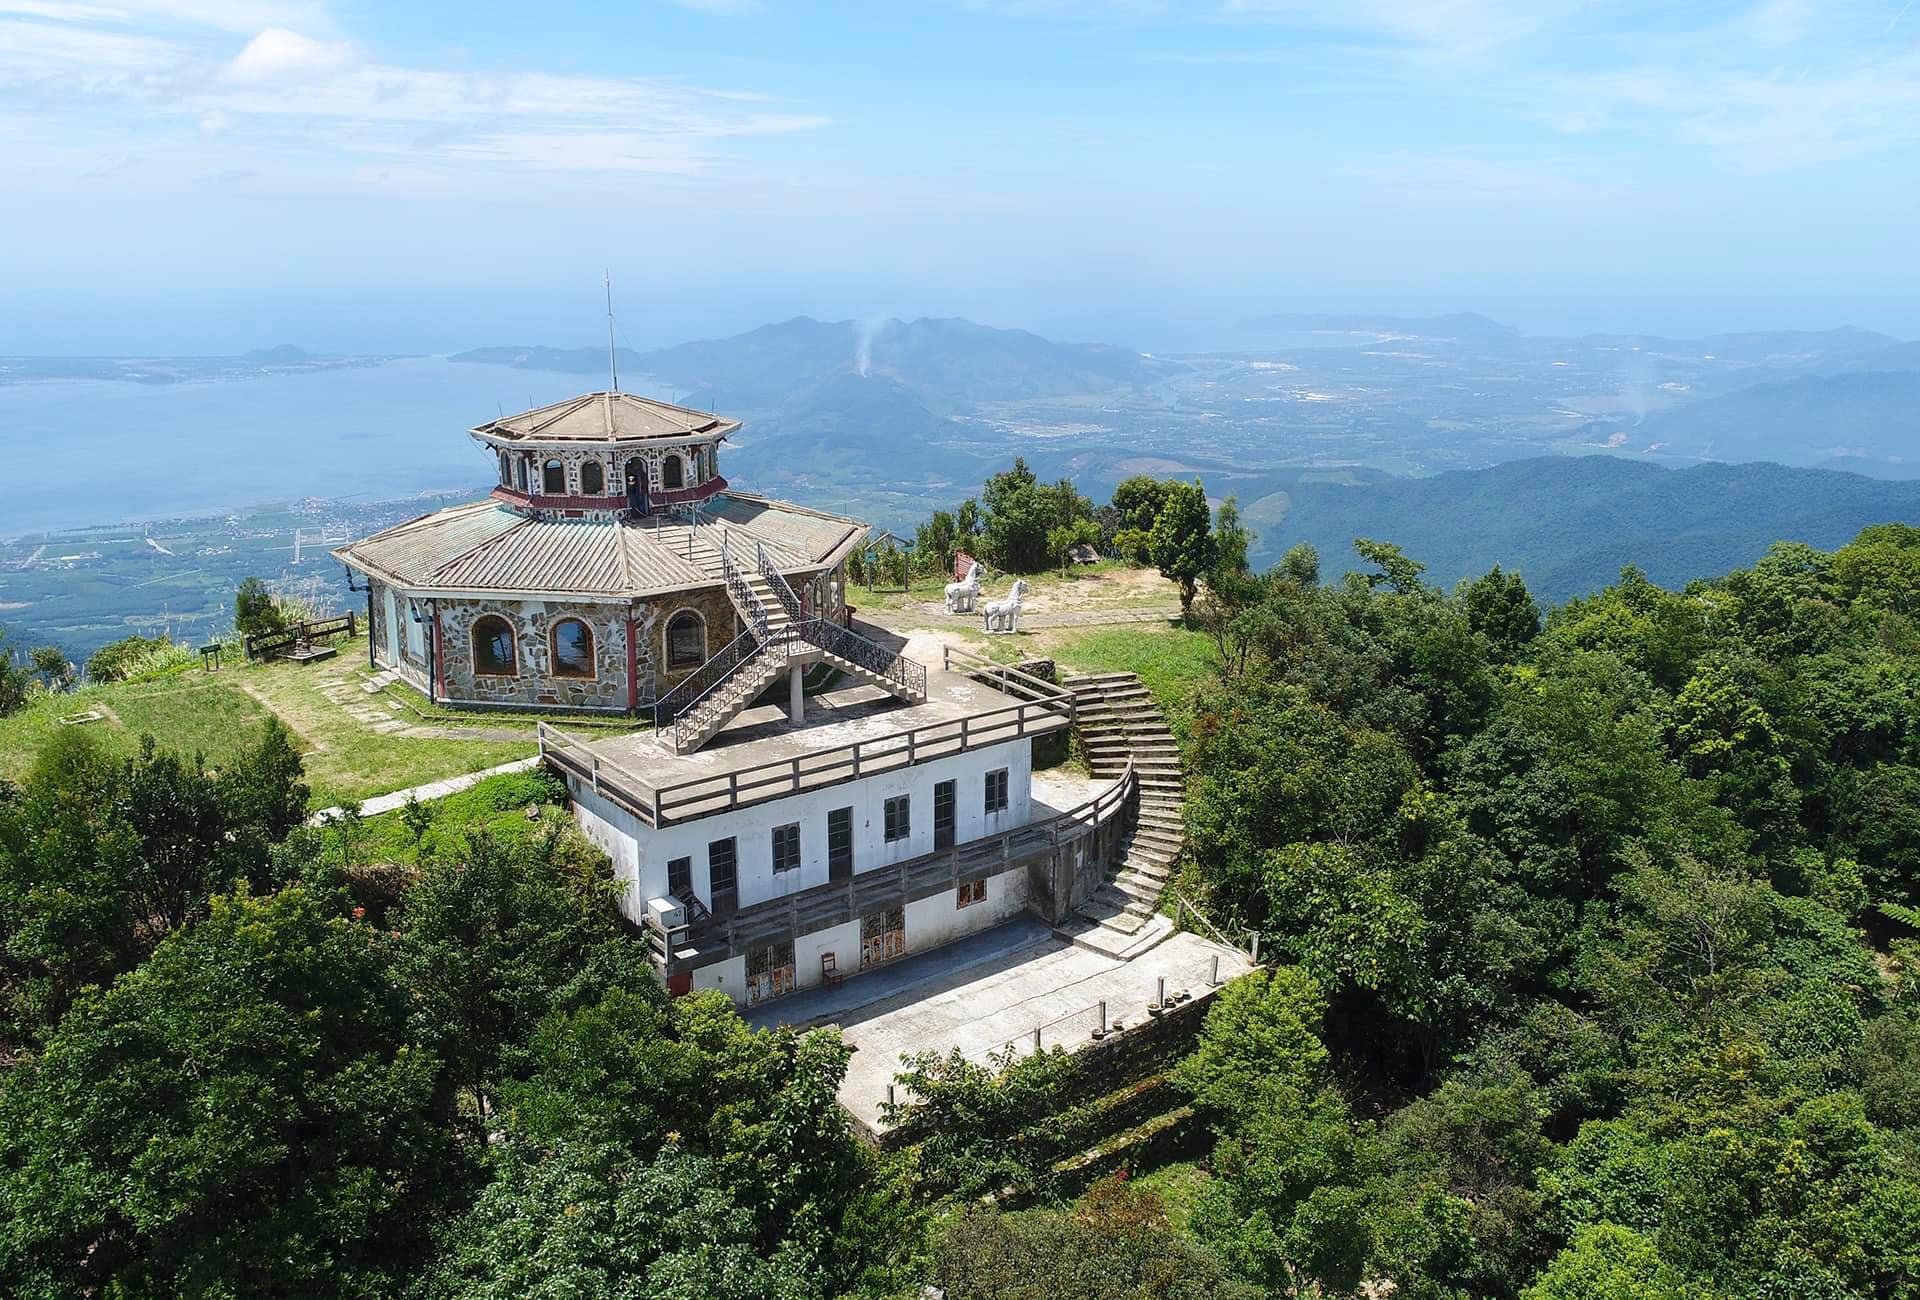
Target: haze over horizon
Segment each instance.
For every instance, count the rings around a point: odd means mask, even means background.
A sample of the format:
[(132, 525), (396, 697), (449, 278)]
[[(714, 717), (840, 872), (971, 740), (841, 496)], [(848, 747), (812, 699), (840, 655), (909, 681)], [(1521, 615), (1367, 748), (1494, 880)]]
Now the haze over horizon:
[(0, 223), (9, 250), (2, 353), (234, 353), (289, 340), (317, 350), (450, 351), (499, 341), (575, 345), (594, 339), (603, 265), (614, 274), (623, 343), (644, 349), (785, 319), (950, 316), (1150, 349), (1218, 346), (1223, 325), (1265, 312), (1481, 312), (1535, 333), (1641, 332), (1671, 334), (1847, 325), (1920, 336), (1920, 269), (1910, 251), (1920, 190), (1920, 8), (1892, 0), (1817, 6), (1797, 0), (1692, 7), (1234, 0), (1210, 5), (1082, 0), (803, 8), (748, 0), (517, 12), (296, 0), (0, 0), (0, 136), (14, 183)]

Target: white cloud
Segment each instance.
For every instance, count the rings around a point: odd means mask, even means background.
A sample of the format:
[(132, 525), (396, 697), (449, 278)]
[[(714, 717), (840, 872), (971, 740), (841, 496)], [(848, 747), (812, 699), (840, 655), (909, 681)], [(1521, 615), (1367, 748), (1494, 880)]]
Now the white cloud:
[[(203, 175), (214, 160), (286, 176), (293, 157), (343, 176), (375, 159), (385, 171), (415, 163), (459, 171), (514, 169), (695, 173), (721, 165), (721, 142), (814, 129), (826, 123), (818, 114), (785, 111), (761, 94), (696, 86), (673, 79), (502, 71), (474, 73), (369, 61), (352, 43), (311, 34), (333, 30), (324, 13), (308, 13), (314, 27), (258, 26), (235, 54), (226, 33), (262, 15), (306, 12), (298, 2), (261, 5), (215, 0), (0, 0), (0, 112), (13, 100), (47, 121), (70, 124), (35, 141), (38, 158), (72, 158), (72, 176), (92, 171), (100, 140), (138, 130), (157, 152), (168, 130), (182, 159)], [(6, 15), (32, 4), (35, 17)]]
[(251, 39), (225, 70), (228, 79), (241, 84), (281, 87), (323, 78), (347, 68), (354, 60), (353, 47), (343, 42), (322, 42), (283, 28), (268, 28)]

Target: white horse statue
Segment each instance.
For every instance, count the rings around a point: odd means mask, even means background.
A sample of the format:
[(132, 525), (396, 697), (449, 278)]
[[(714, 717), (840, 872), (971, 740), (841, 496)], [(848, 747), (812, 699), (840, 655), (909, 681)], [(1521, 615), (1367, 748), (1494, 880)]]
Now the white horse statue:
[(982, 565), (976, 560), (971, 563), (965, 581), (949, 583), (944, 587), (946, 610), (949, 614), (973, 612), (976, 599), (980, 592)]
[(1016, 579), (1008, 596), (1004, 601), (990, 602), (983, 607), (984, 630), (989, 633), (1014, 633), (1018, 631), (1018, 621), (1024, 595), (1029, 588), (1025, 579)]

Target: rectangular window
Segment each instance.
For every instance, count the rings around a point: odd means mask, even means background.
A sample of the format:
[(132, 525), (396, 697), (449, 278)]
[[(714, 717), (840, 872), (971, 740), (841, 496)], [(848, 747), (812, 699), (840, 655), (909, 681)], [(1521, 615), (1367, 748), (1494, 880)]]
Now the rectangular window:
[(775, 874), (795, 870), (800, 866), (800, 828), (798, 823), (774, 827), (771, 834), (772, 854), (772, 868)]
[(953, 847), (955, 840), (956, 810), (956, 781), (946, 781), (935, 784), (933, 814), (934, 847), (936, 851)]
[(984, 812), (989, 815), (1007, 810), (1009, 800), (1009, 769), (999, 769), (986, 773), (984, 787)]
[(986, 880), (983, 878), (962, 882), (957, 890), (956, 907), (963, 908), (984, 901), (986, 896)]
[(710, 842), (708, 850), (710, 892), (715, 911), (732, 904), (736, 896), (737, 880), (737, 845), (733, 836)]
[(910, 821), (910, 796), (904, 795), (886, 799), (884, 805), (884, 840), (890, 843), (908, 838), (911, 832)]
[(684, 902), (692, 896), (691, 869), (691, 857), (681, 857), (670, 860), (668, 864), (668, 893)]
[(852, 807), (829, 810), (828, 819), (828, 864), (830, 880), (843, 880), (849, 878), (853, 869), (853, 850)]

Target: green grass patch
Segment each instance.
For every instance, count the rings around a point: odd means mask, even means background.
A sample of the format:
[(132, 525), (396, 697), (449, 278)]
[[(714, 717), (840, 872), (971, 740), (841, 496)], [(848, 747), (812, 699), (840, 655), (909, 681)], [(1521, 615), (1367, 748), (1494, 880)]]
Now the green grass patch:
[(1094, 629), (1083, 633), (1063, 635), (1052, 652), (1064, 673), (1137, 672), (1176, 731), (1182, 733), (1191, 718), (1195, 693), (1215, 681), (1213, 643), (1206, 635), (1183, 628), (1146, 624)]
[[(143, 733), (153, 735), (160, 747), (185, 754), (200, 752), (215, 766), (255, 740), (267, 715), (277, 715), (292, 733), (303, 757), (313, 808), (324, 808), (495, 766), (532, 755), (537, 748), (530, 720), (506, 720), (498, 725), (512, 728), (513, 739), (423, 736), (378, 731), (323, 693), (327, 681), (348, 677), (357, 703), (365, 641), (343, 644), (340, 658), (307, 665), (280, 662), (204, 672), (197, 668), (158, 681), (90, 686), (70, 694), (34, 697), (25, 708), (0, 721), (0, 779), (21, 780), (50, 736), (62, 728), (59, 719), (93, 709), (107, 716), (84, 727), (109, 752), (133, 754)], [(399, 722), (418, 724), (409, 714), (389, 711)], [(475, 717), (476, 728), (496, 720)]]
[[(481, 831), (500, 841), (515, 843), (545, 832), (547, 825), (565, 821), (565, 783), (542, 769), (521, 773), (509, 773), (487, 778), (468, 789), (443, 798), (364, 820), (360, 826), (354, 854), (360, 861), (412, 865), (435, 854), (458, 853), (472, 834)], [(539, 817), (529, 819), (528, 809), (539, 809)]]
[(1211, 1179), (1211, 1174), (1199, 1163), (1183, 1161), (1169, 1164), (1131, 1179), (1133, 1186), (1156, 1195), (1161, 1201), (1171, 1226), (1182, 1233), (1186, 1230), (1196, 1203)]

